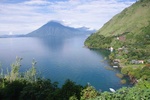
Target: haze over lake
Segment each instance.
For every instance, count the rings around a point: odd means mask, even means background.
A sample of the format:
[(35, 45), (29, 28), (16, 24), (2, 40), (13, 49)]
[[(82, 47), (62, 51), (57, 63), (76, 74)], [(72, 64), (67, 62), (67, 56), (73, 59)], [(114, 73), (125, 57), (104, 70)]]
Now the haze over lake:
[(50, 80), (59, 82), (59, 85), (62, 85), (66, 79), (70, 79), (78, 84), (85, 85), (89, 83), (93, 86), (98, 90), (100, 89), (104, 91), (105, 90), (109, 90), (110, 87), (116, 89), (117, 89), (123, 86), (120, 82), (120, 79), (115, 74), (120, 72), (116, 70), (112, 71), (113, 70), (108, 70), (104, 67), (110, 67), (110, 66), (107, 60), (104, 60), (109, 52), (97, 50), (91, 50), (87, 48), (84, 47), (84, 42), (87, 37), (85, 36), (79, 36), (77, 37), (67, 38), (63, 38), (53, 37), (46, 39), (29, 37), (13, 38), (0, 38), (0, 61), (5, 72), (7, 67), (10, 68), (10, 64), (15, 61), (16, 56), (21, 57), (23, 58), (22, 65), (20, 71), (25, 71), (32, 67), (31, 66), (32, 59), (35, 59), (37, 62), (36, 67), (37, 69), (40, 73), (42, 77), (52, 79)]

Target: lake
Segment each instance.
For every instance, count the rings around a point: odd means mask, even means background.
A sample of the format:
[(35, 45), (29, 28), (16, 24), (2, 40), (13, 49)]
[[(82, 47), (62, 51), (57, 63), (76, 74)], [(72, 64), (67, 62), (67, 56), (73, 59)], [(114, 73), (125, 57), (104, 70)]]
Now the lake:
[(115, 74), (120, 72), (114, 68), (113, 72), (112, 70), (107, 70), (106, 67), (111, 67), (108, 62), (109, 61), (104, 59), (108, 56), (108, 51), (96, 50), (91, 50), (87, 48), (84, 47), (84, 42), (87, 37), (85, 36), (77, 36), (79, 37), (65, 38), (61, 38), (55, 37), (47, 38), (41, 39), (43, 38), (24, 37), (16, 38), (0, 38), (0, 61), (2, 65), (3, 69), (10, 68), (10, 64), (15, 61), (16, 57), (16, 56), (21, 57), (23, 58), (22, 65), (20, 71), (23, 72), (31, 68), (31, 63), (34, 58), (37, 61), (36, 68), (41, 75), (42, 77), (51, 79), (54, 83), (54, 81), (58, 81), (60, 86), (64, 83), (66, 79), (70, 79), (78, 84), (85, 85), (89, 83), (97, 89), (97, 90), (108, 91), (110, 87), (116, 89), (120, 88), (123, 86), (127, 86), (127, 84), (123, 85), (120, 83), (120, 79)]

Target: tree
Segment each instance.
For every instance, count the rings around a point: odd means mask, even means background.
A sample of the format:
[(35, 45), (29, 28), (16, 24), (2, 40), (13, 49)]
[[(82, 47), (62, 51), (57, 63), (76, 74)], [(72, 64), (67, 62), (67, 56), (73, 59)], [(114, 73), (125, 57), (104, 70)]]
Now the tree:
[(15, 100), (19, 100), (19, 95), (20, 97), (21, 91), (22, 91), (24, 87), (26, 87), (27, 82), (24, 80), (15, 80), (10, 82), (10, 81), (5, 80), (5, 86), (1, 88), (0, 89), (0, 99), (3, 100), (10, 100), (14, 99)]
[(19, 76), (19, 71), (21, 64), (21, 60), (24, 58), (16, 57), (16, 61), (11, 65), (11, 72), (9, 74), (9, 71), (7, 76), (6, 74), (6, 79), (10, 81), (11, 82), (16, 80), (19, 79), (20, 75)]
[(69, 80), (66, 80), (63, 86), (62, 86), (60, 94), (61, 94), (62, 100), (70, 100), (68, 99), (72, 96), (76, 96), (78, 100), (80, 99), (80, 93), (82, 89), (82, 86), (80, 85), (76, 85), (76, 83), (75, 83), (68, 79)]
[(96, 89), (92, 86), (87, 86), (86, 88), (82, 90), (81, 95), (81, 100), (86, 100), (92, 98), (96, 98), (99, 94), (98, 90), (97, 92)]
[(29, 81), (31, 82), (35, 82), (37, 77), (36, 69), (35, 66), (37, 62), (33, 59), (32, 64), (31, 70), (30, 68), (29, 70), (25, 72), (24, 78)]

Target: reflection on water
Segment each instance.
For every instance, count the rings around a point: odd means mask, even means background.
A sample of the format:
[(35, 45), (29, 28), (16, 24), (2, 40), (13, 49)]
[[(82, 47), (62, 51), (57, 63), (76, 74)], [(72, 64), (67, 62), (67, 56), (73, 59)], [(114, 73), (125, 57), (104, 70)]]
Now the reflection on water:
[(88, 81), (91, 85), (92, 85), (98, 89), (107, 90), (111, 87), (115, 89), (122, 87), (123, 85), (120, 84), (120, 79), (116, 76), (117, 70), (112, 71), (106, 70), (105, 66), (110, 67), (107, 60), (104, 60), (107, 55), (107, 51), (94, 50), (90, 50), (90, 49), (84, 47), (84, 42), (87, 37), (83, 37), (62, 38), (58, 38), (54, 37), (50, 38), (19, 38), (0, 38), (0, 62), (2, 62), (3, 69), (11, 65), (9, 64), (14, 61), (16, 56), (22, 57), (23, 59), (22, 64), (21, 71), (25, 71), (29, 68), (31, 67), (31, 62), (33, 58), (37, 61), (37, 63), (36, 68), (41, 72), (43, 77), (48, 78), (49, 78), (53, 81), (57, 81), (62, 85), (66, 79), (70, 79), (81, 85), (86, 85)]
[(45, 38), (47, 37), (43, 38), (36, 38), (38, 39), (42, 42), (43, 42), (44, 45), (48, 46), (48, 48), (50, 48), (52, 50), (61, 50), (63, 46), (64, 42), (64, 39), (60, 37), (53, 37), (55, 36), (51, 37)]

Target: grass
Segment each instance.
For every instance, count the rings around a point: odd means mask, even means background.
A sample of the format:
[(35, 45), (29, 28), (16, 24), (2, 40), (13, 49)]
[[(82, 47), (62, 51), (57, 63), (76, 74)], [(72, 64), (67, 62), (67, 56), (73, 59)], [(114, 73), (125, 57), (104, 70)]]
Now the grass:
[[(148, 21), (150, 20), (149, 17), (150, 19), (150, 12), (149, 14), (150, 8), (150, 2), (148, 1), (146, 2), (141, 3), (137, 2), (131, 6), (125, 9), (120, 13), (116, 15), (110, 20), (105, 24), (104, 25), (96, 34), (100, 34), (106, 36), (112, 36), (124, 33), (125, 32), (135, 33), (139, 33), (142, 31), (140, 31), (142, 27), (144, 27), (148, 25)], [(144, 5), (146, 6), (143, 6)]]

